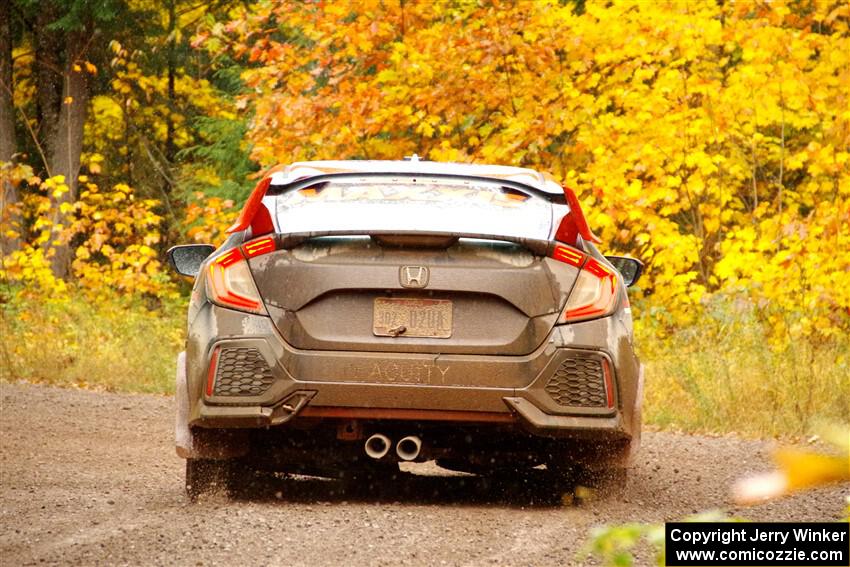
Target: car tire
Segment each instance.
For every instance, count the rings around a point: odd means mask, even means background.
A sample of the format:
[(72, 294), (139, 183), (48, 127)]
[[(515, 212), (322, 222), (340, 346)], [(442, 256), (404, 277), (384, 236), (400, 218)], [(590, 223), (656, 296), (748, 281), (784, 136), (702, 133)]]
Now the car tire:
[(229, 495), (233, 482), (233, 468), (231, 460), (195, 459), (186, 459), (185, 488), (187, 496), (193, 501), (203, 494), (222, 492)]

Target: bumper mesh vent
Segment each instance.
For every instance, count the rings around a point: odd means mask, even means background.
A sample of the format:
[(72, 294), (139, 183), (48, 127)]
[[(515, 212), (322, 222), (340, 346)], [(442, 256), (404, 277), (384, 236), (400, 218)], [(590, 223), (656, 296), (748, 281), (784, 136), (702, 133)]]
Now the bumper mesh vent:
[(220, 353), (216, 376), (214, 394), (220, 396), (255, 396), (264, 393), (270, 386), (274, 379), (270, 368), (259, 351), (255, 348), (239, 347), (241, 348), (223, 348)]
[(564, 361), (553, 376), (549, 380), (545, 388), (550, 397), (559, 405), (571, 407), (586, 407), (593, 408), (606, 407), (607, 401), (602, 363), (601, 359), (588, 357), (574, 357)]

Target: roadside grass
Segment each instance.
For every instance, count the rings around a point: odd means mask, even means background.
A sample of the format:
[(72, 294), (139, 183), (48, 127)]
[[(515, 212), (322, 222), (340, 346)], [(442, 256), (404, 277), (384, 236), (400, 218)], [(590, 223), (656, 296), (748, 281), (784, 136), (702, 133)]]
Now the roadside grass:
[(731, 317), (732, 305), (721, 305), (721, 316), (707, 316), (699, 325), (675, 330), (662, 340), (649, 319), (636, 322), (636, 342), (646, 369), (643, 418), (645, 423), (668, 429), (696, 432), (736, 433), (748, 436), (768, 437), (806, 435), (820, 422), (850, 423), (850, 336), (838, 336), (831, 339), (798, 337), (780, 342), (772, 341), (770, 329), (751, 313), (736, 311)]
[(0, 305), (0, 381), (24, 380), (28, 382), (111, 391), (155, 393), (164, 394), (173, 392), (176, 354), (183, 348), (185, 330), (185, 301), (151, 307), (141, 301), (113, 298), (94, 301), (76, 292), (70, 298), (58, 300), (15, 297)]
[[(706, 317), (698, 326), (661, 331), (647, 313), (636, 322), (636, 342), (646, 367), (644, 422), (651, 426), (689, 432), (736, 433), (749, 436), (796, 436), (809, 432), (815, 420), (850, 421), (850, 338), (843, 337), (828, 341), (797, 340), (780, 347), (767, 341), (767, 329), (750, 314), (737, 312), (726, 306), (720, 316)], [(9, 293), (0, 298), (0, 380), (29, 382), (112, 391), (168, 394), (173, 392), (175, 356), (183, 348), (185, 328), (185, 299), (153, 306), (140, 301), (116, 297), (94, 301), (77, 292), (65, 300), (36, 300)]]

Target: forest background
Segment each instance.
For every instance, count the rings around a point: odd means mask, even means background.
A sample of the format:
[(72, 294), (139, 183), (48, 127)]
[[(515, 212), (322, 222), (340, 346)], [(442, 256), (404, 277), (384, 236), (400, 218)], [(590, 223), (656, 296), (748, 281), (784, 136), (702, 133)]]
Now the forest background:
[(637, 344), (647, 368), (645, 420), (659, 427), (756, 435), (800, 435), (810, 430), (814, 417), (850, 422), (850, 5), (842, 0), (600, 2), (559, 0), (340, 0), (332, 2), (198, 0), (2, 0), (0, 6), (0, 378), (82, 387), (167, 393), (172, 390), (175, 354), (182, 348), (189, 283), (170, 272), (163, 260), (166, 248), (182, 242), (218, 243), (265, 167), (305, 159), (399, 159), (414, 152), (431, 160), (510, 164), (548, 171), (577, 191), (604, 251), (642, 258), (648, 270), (633, 293)]

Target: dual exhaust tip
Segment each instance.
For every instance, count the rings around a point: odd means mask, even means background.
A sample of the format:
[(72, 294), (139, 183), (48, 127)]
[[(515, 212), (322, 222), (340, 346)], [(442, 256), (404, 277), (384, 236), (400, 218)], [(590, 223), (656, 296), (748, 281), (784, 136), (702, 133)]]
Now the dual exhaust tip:
[[(367, 439), (364, 446), (365, 452), (371, 459), (380, 460), (387, 456), (392, 448), (392, 442), (390, 438), (382, 434), (374, 434)], [(422, 447), (422, 440), (417, 436), (407, 436), (398, 441), (395, 447), (396, 453), (400, 460), (405, 461), (414, 461), (419, 457)]]

